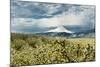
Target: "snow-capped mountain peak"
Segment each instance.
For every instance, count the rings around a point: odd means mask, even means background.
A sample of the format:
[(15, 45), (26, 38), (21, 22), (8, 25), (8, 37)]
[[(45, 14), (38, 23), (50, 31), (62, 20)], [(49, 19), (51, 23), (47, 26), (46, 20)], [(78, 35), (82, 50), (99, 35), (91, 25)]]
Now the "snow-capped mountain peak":
[(71, 33), (75, 33), (71, 31), (66, 29), (62, 26), (59, 26), (56, 28), (45, 32), (62, 32)]

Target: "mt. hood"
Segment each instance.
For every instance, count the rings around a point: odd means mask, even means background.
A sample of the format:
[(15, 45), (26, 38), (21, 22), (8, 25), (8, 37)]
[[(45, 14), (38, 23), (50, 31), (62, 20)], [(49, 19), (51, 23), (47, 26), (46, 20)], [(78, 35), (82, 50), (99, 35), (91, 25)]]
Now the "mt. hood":
[(59, 32), (63, 33), (61, 32), (70, 33), (75, 33), (71, 31), (66, 29), (62, 26), (59, 26), (56, 28), (45, 32), (56, 32), (61, 33)]

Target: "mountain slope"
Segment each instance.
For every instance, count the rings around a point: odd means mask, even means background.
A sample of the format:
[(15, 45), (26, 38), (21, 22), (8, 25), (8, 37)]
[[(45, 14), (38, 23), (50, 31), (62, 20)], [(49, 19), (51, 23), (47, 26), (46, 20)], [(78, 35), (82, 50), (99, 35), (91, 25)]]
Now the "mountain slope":
[(58, 36), (59, 38), (59, 36), (71, 38), (72, 37), (80, 37), (78, 38), (83, 37), (95, 37), (95, 29), (87, 30), (86, 30), (79, 32), (74, 32), (69, 30), (62, 26), (58, 26), (60, 27), (56, 27), (55, 29), (52, 29), (48, 31), (46, 31), (42, 33), (36, 33), (39, 35), (54, 36)]
[(71, 33), (75, 33), (71, 31), (66, 29), (62, 26), (60, 26), (56, 28), (45, 32), (60, 32), (58, 33), (62, 32)]

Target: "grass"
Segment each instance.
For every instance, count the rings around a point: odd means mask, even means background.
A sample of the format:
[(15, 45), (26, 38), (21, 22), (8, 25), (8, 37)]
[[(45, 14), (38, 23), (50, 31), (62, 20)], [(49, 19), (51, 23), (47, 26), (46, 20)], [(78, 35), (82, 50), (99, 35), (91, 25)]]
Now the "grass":
[(32, 35), (30, 36), (22, 34), (11, 34), (11, 65), (20, 66), (31, 65), (48, 64), (54, 64), (65, 63), (69, 63), (82, 62), (95, 61), (95, 38), (71, 38), (69, 39), (61, 37), (54, 37), (40, 36)]

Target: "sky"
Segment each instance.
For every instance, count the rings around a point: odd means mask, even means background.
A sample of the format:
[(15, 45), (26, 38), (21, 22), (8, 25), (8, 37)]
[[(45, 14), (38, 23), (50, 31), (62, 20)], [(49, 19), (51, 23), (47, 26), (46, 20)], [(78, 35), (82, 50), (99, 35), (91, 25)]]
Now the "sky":
[[(84, 30), (89, 30), (90, 28), (90, 30), (95, 28), (95, 6), (91, 5), (85, 5), (69, 4), (53, 3), (44, 3), (38, 2), (28, 1), (12, 0), (11, 1), (11, 32), (27, 32), (32, 33), (43, 32), (47, 31), (56, 27), (63, 26), (66, 28), (69, 27), (69, 29), (74, 31), (75, 33), (75, 31)], [(75, 30), (72, 29), (74, 28)]]

